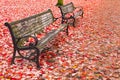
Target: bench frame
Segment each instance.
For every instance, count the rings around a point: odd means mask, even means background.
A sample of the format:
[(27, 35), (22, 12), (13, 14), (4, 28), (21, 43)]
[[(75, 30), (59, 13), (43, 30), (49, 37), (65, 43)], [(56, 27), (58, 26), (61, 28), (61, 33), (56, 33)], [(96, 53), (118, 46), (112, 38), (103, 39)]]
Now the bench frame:
[[(32, 18), (34, 18), (32, 19), (37, 18), (35, 17), (41, 15), (46, 14), (47, 11), (51, 13), (52, 15), (52, 12), (49, 8), (46, 12), (42, 12), (42, 13), (31, 16), (20, 20), (15, 21), (10, 23), (6, 22), (5, 25), (6, 26), (7, 26), (10, 32), (12, 39), (14, 49), (13, 54), (13, 55), (12, 59), (11, 64), (15, 64), (15, 58), (20, 58), (35, 62), (37, 66), (37, 68), (41, 68), (39, 64), (39, 57), (42, 52), (43, 51), (47, 48), (45, 46), (39, 49), (39, 47), (37, 47), (39, 41), (36, 36), (29, 35), (18, 37), (15, 36), (15, 32), (13, 32), (12, 25), (16, 24), (17, 23), (22, 23), (20, 22), (28, 20)], [(54, 34), (49, 35), (51, 36), (44, 36), (48, 38), (48, 39), (45, 40), (49, 40), (45, 43), (44, 44), (46, 45), (48, 41), (53, 40), (49, 38), (55, 38), (53, 37), (55, 36), (65, 28), (66, 28), (66, 32), (68, 35), (68, 28), (67, 24), (62, 24), (60, 25), (61, 27), (57, 29), (54, 33)], [(31, 37), (36, 41), (34, 43), (30, 43), (29, 46), (25, 46), (19, 47), (18, 44), (20, 41), (21, 40), (25, 38), (29, 39), (27, 38)], [(27, 57), (22, 55), (20, 51), (24, 51), (25, 50), (34, 50), (34, 52), (30, 52), (32, 53), (28, 56)], [(55, 22), (58, 18), (54, 18), (53, 14), (52, 16), (54, 20), (53, 22), (47, 25), (48, 26)], [(19, 55), (20, 56), (16, 56), (17, 52)], [(31, 56), (33, 56), (35, 57), (31, 59)], [(44, 27), (46, 27), (45, 25)], [(33, 26), (32, 28), (34, 28)], [(34, 33), (32, 34), (34, 35)]]
[[(73, 20), (72, 24), (75, 28), (75, 18), (79, 16), (81, 16), (83, 19), (83, 13), (84, 15), (83, 9), (80, 5), (80, 7), (75, 7), (71, 1), (70, 3), (69, 3), (65, 5), (59, 6), (60, 12), (61, 10), (62, 19), (61, 23), (65, 23), (69, 21), (68, 20), (72, 19)], [(79, 11), (77, 13), (73, 13), (75, 9), (76, 9), (79, 8)], [(73, 14), (71, 15), (69, 16), (71, 17), (66, 17), (67, 14), (71, 13)], [(65, 12), (64, 13), (64, 11), (65, 11)]]

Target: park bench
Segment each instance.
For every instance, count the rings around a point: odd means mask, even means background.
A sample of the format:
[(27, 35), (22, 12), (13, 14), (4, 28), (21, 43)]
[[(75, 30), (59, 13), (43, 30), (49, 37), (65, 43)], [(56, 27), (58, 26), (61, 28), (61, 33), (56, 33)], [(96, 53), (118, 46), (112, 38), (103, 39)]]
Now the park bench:
[[(60, 32), (64, 30), (62, 29), (66, 29), (64, 31), (68, 32), (67, 29), (67, 24), (58, 24), (59, 28), (52, 30), (46, 33), (43, 38), (39, 39), (36, 36), (36, 34), (44, 33), (45, 28), (54, 23), (58, 18), (55, 18), (53, 15), (51, 10), (49, 8), (48, 10), (43, 12), (39, 14), (34, 15), (23, 19), (8, 23), (7, 21), (5, 24), (5, 26), (7, 26), (10, 32), (12, 38), (14, 50), (12, 59), (11, 64), (14, 64), (15, 62), (15, 58), (20, 58), (35, 62), (37, 66), (37, 68), (40, 68), (39, 61), (39, 57), (41, 53), (44, 49), (47, 49), (47, 43), (53, 39), (54, 39), (54, 37)], [(33, 38), (34, 41), (30, 43), (28, 44), (30, 45), (24, 45), (24, 43), (28, 41), (28, 38)], [(26, 55), (25, 53), (26, 51)]]
[[(79, 16), (81, 16), (83, 19), (83, 12), (84, 14), (83, 9), (82, 7), (75, 7), (71, 1), (70, 3), (69, 3), (65, 5), (59, 6), (59, 8), (61, 12), (62, 18), (62, 22), (60, 23), (64, 23), (69, 21), (69, 23), (73, 25), (75, 28), (75, 18)], [(72, 20), (72, 21), (71, 22), (71, 20)]]

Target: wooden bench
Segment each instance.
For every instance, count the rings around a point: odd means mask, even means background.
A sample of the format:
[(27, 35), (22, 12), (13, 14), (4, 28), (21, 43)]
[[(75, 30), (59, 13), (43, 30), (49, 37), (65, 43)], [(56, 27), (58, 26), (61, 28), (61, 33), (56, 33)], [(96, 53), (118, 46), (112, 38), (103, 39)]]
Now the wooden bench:
[[(83, 13), (84, 15), (83, 8), (81, 7), (75, 7), (72, 2), (71, 2), (67, 4), (62, 6), (59, 6), (60, 12), (61, 10), (62, 18), (62, 22), (60, 23), (64, 23), (70, 21), (68, 20), (72, 20), (73, 21), (69, 23), (73, 23), (72, 24), (75, 28), (75, 19), (76, 17), (81, 16), (83, 19)], [(69, 16), (68, 17), (68, 15), (69, 15)]]
[[(46, 35), (42, 38), (39, 40), (38, 39), (36, 36), (36, 34), (38, 34), (39, 32), (39, 34), (44, 32), (45, 28), (46, 27), (47, 27), (55, 22), (58, 18), (54, 18), (54, 17), (51, 10), (49, 8), (48, 10), (43, 12), (39, 14), (34, 15), (20, 20), (9, 23), (7, 22), (6, 21), (5, 26), (7, 26), (10, 32), (12, 39), (14, 48), (13, 57), (11, 63), (12, 65), (15, 61), (15, 58), (21, 58), (31, 61), (36, 62), (37, 66), (37, 68), (40, 68), (39, 61), (39, 56), (41, 53), (46, 47), (47, 43), (51, 40), (60, 32), (65, 28), (66, 30), (66, 32), (68, 32), (67, 29), (67, 24), (63, 24), (57, 25), (60, 27), (57, 29), (49, 31), (51, 32), (46, 33)], [(34, 42), (33, 42), (28, 45), (24, 45), (24, 44), (28, 39), (29, 38), (33, 38)], [(24, 52), (25, 50), (27, 53), (26, 55)]]

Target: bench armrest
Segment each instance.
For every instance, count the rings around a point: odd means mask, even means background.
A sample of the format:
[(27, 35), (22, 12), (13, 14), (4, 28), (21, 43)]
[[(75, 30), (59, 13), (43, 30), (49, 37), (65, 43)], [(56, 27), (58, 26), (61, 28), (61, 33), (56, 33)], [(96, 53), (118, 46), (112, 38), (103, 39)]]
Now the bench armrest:
[(54, 21), (58, 20), (59, 18), (63, 18), (62, 17), (61, 15), (60, 17), (54, 18)]
[(22, 40), (27, 39), (31, 37), (35, 40), (34, 44), (33, 42), (28, 44), (30, 45), (28, 46), (36, 46), (38, 42), (38, 41), (37, 37), (33, 36), (25, 36), (21, 37), (16, 39), (18, 39), (17, 44)]

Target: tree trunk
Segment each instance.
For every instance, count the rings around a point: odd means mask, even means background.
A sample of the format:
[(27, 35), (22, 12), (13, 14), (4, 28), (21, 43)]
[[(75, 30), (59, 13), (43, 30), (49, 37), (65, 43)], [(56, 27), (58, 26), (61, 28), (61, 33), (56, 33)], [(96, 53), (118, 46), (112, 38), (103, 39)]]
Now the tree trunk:
[(56, 6), (60, 6), (63, 5), (63, 0), (58, 0), (58, 4), (57, 2)]

